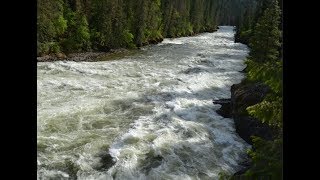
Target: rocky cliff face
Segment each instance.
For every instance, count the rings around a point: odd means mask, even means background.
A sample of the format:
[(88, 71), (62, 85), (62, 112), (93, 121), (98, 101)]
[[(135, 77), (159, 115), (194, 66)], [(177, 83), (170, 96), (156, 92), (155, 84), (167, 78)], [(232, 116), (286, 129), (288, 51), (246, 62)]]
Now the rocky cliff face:
[(212, 102), (214, 103), (223, 105), (217, 112), (224, 117), (229, 118), (233, 118), (235, 122), (236, 132), (248, 143), (252, 145), (251, 136), (258, 136), (268, 140), (271, 140), (275, 134), (273, 129), (268, 126), (257, 119), (250, 116), (246, 110), (246, 108), (262, 101), (270, 89), (265, 85), (261, 83), (249, 83), (245, 81), (240, 82), (242, 83), (232, 85), (231, 90), (231, 99), (223, 99)]

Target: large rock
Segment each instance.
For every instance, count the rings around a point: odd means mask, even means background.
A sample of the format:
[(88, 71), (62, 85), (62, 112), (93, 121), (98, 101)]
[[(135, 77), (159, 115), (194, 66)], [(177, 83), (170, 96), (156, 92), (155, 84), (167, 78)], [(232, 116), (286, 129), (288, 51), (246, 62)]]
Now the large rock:
[(252, 168), (252, 159), (248, 159), (250, 158), (247, 159), (243, 162), (242, 162), (238, 165), (242, 166), (242, 169), (241, 169), (234, 174), (233, 175), (232, 177), (236, 179), (241, 179), (241, 177), (243, 178), (242, 176), (246, 171), (250, 169), (251, 166)]
[(272, 139), (275, 133), (273, 129), (268, 126), (257, 119), (250, 116), (247, 111), (246, 108), (261, 102), (265, 97), (270, 90), (267, 86), (261, 83), (254, 83), (254, 84), (244, 81), (239, 84), (236, 84), (231, 87), (231, 113), (235, 123), (236, 131), (240, 137), (244, 139), (247, 143), (252, 144), (251, 136), (258, 136), (268, 140)]
[(238, 117), (235, 117), (233, 118), (235, 123), (236, 131), (242, 139), (243, 139), (248, 143), (252, 145), (252, 141), (251, 136), (257, 136), (267, 140), (272, 140), (275, 132), (274, 131), (274, 130), (267, 125), (262, 123), (262, 122), (255, 118), (248, 116), (242, 116)]
[(232, 117), (231, 110), (232, 110), (231, 107), (231, 99), (222, 99), (218, 100), (213, 100), (213, 103), (216, 104), (220, 104), (221, 106), (221, 108), (217, 110), (217, 113), (226, 118), (230, 118)]
[(254, 105), (260, 102), (264, 99), (266, 95), (269, 91), (269, 88), (261, 83), (254, 83), (256, 84), (247, 83), (244, 81), (239, 84), (235, 84), (231, 86), (231, 100), (232, 112), (233, 116), (237, 117), (238, 116), (248, 116), (248, 114), (246, 110), (247, 107)]
[[(245, 80), (240, 83), (232, 85), (231, 90), (231, 99), (226, 99), (214, 100), (213, 103), (222, 105), (220, 109), (216, 112), (226, 118), (231, 117), (234, 119), (236, 131), (240, 137), (246, 141), (247, 143), (252, 145), (252, 141), (251, 136), (258, 136), (267, 140), (272, 140), (276, 134), (276, 131), (267, 125), (255, 118), (250, 116), (247, 111), (246, 108), (261, 102), (265, 97), (270, 90), (267, 86), (261, 83), (249, 83)], [(250, 158), (241, 165), (243, 167), (240, 171), (236, 172), (233, 176), (234, 179), (238, 179), (253, 165)]]
[(103, 151), (96, 155), (96, 156), (100, 158), (100, 159), (99, 163), (94, 166), (94, 169), (98, 171), (105, 171), (109, 169), (111, 167), (116, 163), (110, 154), (106, 151)]
[(267, 140), (272, 140), (276, 132), (271, 128), (267, 125), (262, 123), (262, 122), (255, 118), (250, 116), (247, 111), (246, 108), (261, 102), (265, 97), (270, 90), (267, 86), (261, 83), (249, 83), (243, 80), (240, 84), (236, 84), (232, 85), (231, 90), (231, 99), (226, 99), (214, 100), (213, 103), (222, 105), (220, 109), (216, 112), (226, 118), (232, 118), (234, 119), (236, 131), (242, 139), (244, 139), (247, 143), (252, 144), (251, 136), (258, 136), (263, 138)]
[(65, 54), (60, 52), (61, 53), (57, 53), (55, 54), (58, 59), (66, 59), (67, 57)]
[(59, 60), (58, 59), (55, 55), (45, 55), (43, 56), (37, 57), (37, 61), (40, 62), (47, 62)]

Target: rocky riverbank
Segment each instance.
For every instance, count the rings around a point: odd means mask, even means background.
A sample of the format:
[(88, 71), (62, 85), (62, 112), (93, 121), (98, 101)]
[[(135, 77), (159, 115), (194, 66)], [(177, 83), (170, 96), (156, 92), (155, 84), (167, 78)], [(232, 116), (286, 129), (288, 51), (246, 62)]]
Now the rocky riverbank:
[(43, 62), (60, 61), (58, 60), (65, 61), (74, 61), (79, 62), (83, 61), (92, 62), (103, 60), (117, 59), (117, 56), (122, 57), (128, 55), (129, 55), (135, 51), (136, 50), (131, 50), (125, 49), (121, 48), (123, 49), (119, 49), (111, 50), (107, 52), (88, 52), (74, 53), (66, 54), (62, 53), (58, 53), (37, 57), (37, 61), (39, 62)]
[(274, 131), (268, 126), (257, 119), (251, 116), (247, 113), (246, 108), (262, 101), (266, 95), (269, 91), (269, 88), (267, 86), (260, 83), (249, 83), (245, 81), (240, 82), (242, 83), (232, 85), (231, 90), (231, 99), (223, 99), (214, 101), (212, 102), (216, 104), (220, 104), (223, 106), (216, 112), (224, 117), (229, 118), (233, 118), (235, 122), (236, 131), (247, 143), (252, 144), (250, 136), (258, 136), (263, 138), (269, 140), (273, 139)]
[[(252, 144), (251, 136), (258, 136), (267, 140), (271, 140), (275, 137), (276, 133), (273, 129), (268, 126), (257, 119), (249, 115), (245, 108), (261, 102), (270, 90), (267, 86), (261, 83), (252, 83), (244, 79), (241, 83), (232, 85), (231, 90), (231, 99), (222, 99), (213, 101), (213, 103), (222, 105), (220, 109), (216, 112), (226, 118), (232, 118), (234, 119), (236, 131), (242, 139), (243, 138), (247, 143)], [(238, 176), (245, 173), (247, 169), (248, 169), (252, 166), (251, 159), (247, 159), (249, 160), (243, 163), (243, 169), (234, 174), (234, 176)]]
[[(87, 52), (71, 53), (69, 54), (61, 52), (44, 55), (41, 55), (37, 57), (37, 62), (42, 62), (63, 61), (72, 61), (79, 62), (83, 61), (90, 62), (102, 61), (111, 60), (117, 59), (134, 53), (141, 47), (153, 44), (157, 44), (163, 41), (163, 38), (155, 38), (157, 39), (152, 39), (147, 42), (143, 43), (136, 49), (125, 49), (127, 48), (112, 49), (105, 52)], [(204, 33), (206, 32), (211, 33), (215, 32), (220, 28), (218, 27), (215, 29), (209, 29), (201, 33)], [(189, 37), (194, 36), (200, 34), (200, 33), (195, 33), (188, 35), (185, 37)], [(174, 38), (177, 38), (181, 36), (178, 36)]]

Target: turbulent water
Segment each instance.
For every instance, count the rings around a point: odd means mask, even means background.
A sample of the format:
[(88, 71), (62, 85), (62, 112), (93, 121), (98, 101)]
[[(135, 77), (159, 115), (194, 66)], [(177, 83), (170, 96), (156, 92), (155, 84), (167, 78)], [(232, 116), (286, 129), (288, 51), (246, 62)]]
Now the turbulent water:
[(166, 39), (160, 44), (145, 47), (134, 54), (115, 61), (85, 62), (60, 61), (54, 62), (39, 62), (37, 66), (37, 85), (38, 90), (37, 115), (37, 123), (38, 179), (217, 179), (219, 172), (233, 173), (241, 168), (240, 164), (246, 157), (246, 151), (250, 146), (235, 133), (234, 120), (227, 118), (223, 118), (215, 112), (221, 106), (212, 103), (212, 99), (230, 98), (230, 88), (232, 84), (239, 83), (244, 76), (240, 71), (245, 67), (244, 60), (248, 52), (247, 46), (239, 43), (234, 43), (234, 34), (233, 27), (223, 26), (217, 32), (201, 34), (197, 36), (172, 39)]

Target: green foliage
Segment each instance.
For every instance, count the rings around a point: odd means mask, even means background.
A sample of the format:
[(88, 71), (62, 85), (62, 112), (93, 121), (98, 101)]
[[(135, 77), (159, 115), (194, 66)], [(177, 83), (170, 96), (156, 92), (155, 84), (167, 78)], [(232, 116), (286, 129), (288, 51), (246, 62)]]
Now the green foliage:
[(282, 92), (282, 68), (283, 64), (282, 61), (266, 62), (265, 63), (256, 61), (250, 59), (246, 61), (248, 72), (248, 77), (250, 80), (263, 82), (269, 86), (273, 91), (273, 92), (277, 94), (281, 94)]
[(264, 140), (261, 138), (257, 137), (253, 137), (254, 150), (249, 150), (248, 154), (251, 156), (253, 163), (253, 167), (248, 170), (245, 174), (244, 177), (249, 177), (253, 179), (264, 178), (278, 180), (282, 179), (282, 168), (283, 164), (282, 157), (282, 144), (283, 144), (281, 139), (277, 139), (273, 141), (268, 141)]
[(282, 98), (278, 97), (279, 98), (274, 98), (274, 100), (265, 100), (260, 103), (254, 105), (247, 108), (248, 113), (254, 117), (258, 118), (260, 120), (264, 123), (266, 123), (270, 126), (282, 128)]
[(260, 179), (264, 178), (269, 179), (282, 179), (282, 96), (282, 73), (283, 65), (282, 60), (279, 56), (279, 52), (281, 45), (280, 39), (281, 37), (281, 32), (279, 28), (280, 18), (280, 9), (277, 0), (264, 0), (258, 1), (255, 11), (251, 11), (250, 8), (245, 12), (247, 13), (243, 18), (241, 26), (236, 35), (236, 38), (241, 42), (250, 43), (249, 46), (251, 49), (249, 58), (246, 62), (247, 66), (248, 81), (261, 82), (269, 86), (271, 91), (265, 98), (263, 101), (247, 108), (249, 114), (267, 124), (277, 131), (277, 136), (275, 140), (271, 141), (267, 141), (258, 137), (253, 137), (253, 149), (248, 152), (253, 161), (253, 166), (245, 173), (244, 177), (251, 179)]
[(51, 42), (53, 43), (49, 43), (49, 51), (53, 53), (57, 53), (60, 52), (60, 47), (58, 43), (56, 42)]
[(193, 29), (193, 25), (192, 27), (191, 23), (187, 23), (187, 29), (186, 27), (187, 31), (186, 29), (186, 35), (190, 35), (194, 34)]
[[(37, 16), (38, 27), (37, 33), (39, 44), (45, 44), (51, 42), (57, 42), (62, 51), (72, 52), (93, 50), (102, 51), (107, 51), (113, 48), (141, 46), (153, 42), (157, 42), (161, 40), (165, 37), (175, 37), (192, 35), (196, 33), (215, 30), (219, 21), (221, 11), (227, 11), (230, 6), (234, 8), (239, 5), (238, 0), (225, 2), (222, 0), (156, 0), (89, 0), (84, 1), (72, 0), (66, 1), (62, 0), (38, 0), (38, 18)], [(48, 49), (43, 45), (38, 45), (38, 52), (50, 53)], [(241, 12), (238, 11), (231, 16), (236, 16)]]
[[(253, 81), (257, 81), (262, 82), (269, 86), (272, 91), (266, 99), (260, 103), (247, 108), (249, 114), (257, 118), (263, 122), (268, 124), (271, 126), (282, 127), (282, 61), (278, 59), (280, 43), (279, 41), (280, 35), (280, 31), (278, 28), (280, 16), (280, 11), (276, 0), (274, 0), (270, 6), (265, 10), (262, 16), (258, 21), (253, 32), (251, 40), (251, 55), (246, 62), (248, 71), (248, 78)], [(270, 30), (271, 34), (267, 32)]]
[(174, 37), (192, 35), (196, 33), (215, 30), (218, 23), (219, 13), (222, 6), (228, 6), (232, 4), (231, 0), (225, 3), (221, 0), (201, 0), (197, 1), (189, 0), (90, 0), (83, 1), (73, 0), (68, 1), (60, 0), (38, 0), (38, 29), (37, 34), (39, 43), (38, 52), (49, 53), (50, 51), (44, 44), (51, 42), (57, 42), (62, 51), (71, 52), (94, 50), (101, 51), (107, 51), (113, 48), (129, 47), (130, 48), (147, 44), (150, 42), (157, 42), (166, 37)]
[(89, 50), (90, 48), (90, 35), (89, 30), (88, 23), (85, 16), (79, 13), (74, 12), (70, 9), (66, 9), (66, 16), (68, 24), (69, 24), (67, 29), (68, 31), (66, 38), (63, 39), (61, 43), (62, 43), (64, 51), (70, 52), (72, 51), (76, 51)]
[(253, 60), (246, 61), (248, 69), (248, 78), (253, 81), (257, 81), (262, 82), (269, 86), (272, 91), (262, 102), (247, 108), (248, 113), (253, 116), (265, 123), (269, 124), (270, 126), (274, 126), (282, 128), (282, 61), (266, 62), (265, 63), (253, 61)]
[[(55, 40), (60, 34), (61, 30), (59, 25), (61, 25), (61, 24), (58, 23), (62, 23), (62, 26), (63, 26), (63, 22), (61, 18), (63, 15), (63, 6), (64, 4), (62, 0), (50, 1), (52, 0), (38, 0), (37, 3), (38, 3), (37, 10), (37, 37), (39, 42), (42, 43), (49, 42)], [(56, 28), (56, 25), (58, 25), (58, 28)], [(59, 18), (60, 18), (60, 22), (59, 22)]]
[(84, 50), (88, 50), (90, 47), (90, 35), (88, 25), (88, 23), (85, 16), (80, 16), (80, 19), (77, 24), (76, 32), (74, 37), (76, 42), (80, 48)]
[(47, 43), (42, 43), (38, 42), (37, 45), (37, 54), (40, 55), (48, 54), (49, 52), (49, 47)]
[(125, 42), (126, 46), (126, 47), (130, 48), (134, 48), (135, 46), (134, 42), (133, 44), (134, 35), (132, 33), (131, 34), (129, 30), (125, 30), (123, 33), (123, 38)]
[(250, 45), (251, 49), (250, 54), (250, 59), (257, 61), (263, 62), (274, 61), (278, 59), (279, 53), (280, 41), (281, 35), (281, 31), (279, 30), (280, 18), (280, 9), (277, 0), (273, 0), (269, 7), (265, 10), (262, 16), (258, 21), (255, 26), (253, 35), (250, 40)]
[(66, 31), (67, 27), (67, 19), (66, 21), (62, 15), (60, 15), (56, 21), (54, 23), (55, 28), (56, 28), (55, 30), (58, 35), (61, 35)]
[(38, 45), (38, 50), (37, 54), (40, 55), (53, 53), (57, 53), (60, 52), (60, 47), (58, 43), (57, 42), (53, 42), (41, 43), (38, 42), (37, 47)]
[(237, 38), (241, 39), (241, 42), (245, 44), (248, 44), (251, 36), (252, 36), (252, 30), (250, 29), (246, 30), (244, 30), (240, 31), (239, 37)]

